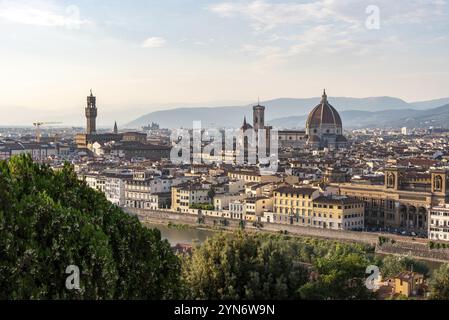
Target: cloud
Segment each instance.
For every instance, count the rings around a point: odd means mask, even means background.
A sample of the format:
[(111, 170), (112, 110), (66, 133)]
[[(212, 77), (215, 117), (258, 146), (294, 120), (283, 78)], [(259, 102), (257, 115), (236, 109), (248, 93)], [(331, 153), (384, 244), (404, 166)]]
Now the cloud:
[(257, 31), (264, 31), (272, 29), (280, 25), (291, 24), (299, 24), (310, 21), (313, 19), (324, 19), (330, 16), (331, 12), (327, 9), (325, 5), (329, 0), (320, 1), (305, 3), (278, 3), (274, 4), (261, 0), (257, 0), (245, 3), (233, 3), (227, 2), (209, 6), (208, 9), (222, 17), (234, 17), (241, 16), (250, 20), (251, 27)]
[(379, 7), (381, 30), (375, 31), (368, 30), (365, 24), (369, 15), (367, 11), (368, 6), (374, 4), (372, 0), (306, 0), (299, 2), (291, 0), (279, 1), (257, 0), (238, 2), (224, 2), (206, 7), (209, 11), (221, 17), (231, 19), (242, 19), (248, 22), (248, 26), (255, 31), (256, 36), (242, 46), (241, 52), (249, 53), (258, 58), (257, 63), (269, 67), (286, 61), (294, 56), (311, 54), (315, 55), (326, 54), (343, 53), (356, 56), (361, 55), (373, 55), (379, 57), (393, 47), (406, 46), (405, 42), (401, 42), (401, 36), (408, 41), (410, 31), (400, 30), (399, 26), (409, 24), (420, 27), (427, 26), (429, 21), (446, 24), (449, 18), (449, 11), (448, 0), (374, 0), (375, 5)]
[(160, 37), (151, 37), (149, 38), (148, 38), (142, 43), (142, 47), (147, 48), (158, 48), (162, 47), (166, 44), (166, 40), (164, 38)]
[[(255, 0), (241, 3), (224, 2), (207, 7), (208, 10), (222, 17), (230, 18), (235, 17), (241, 17), (248, 20), (252, 28), (257, 31), (267, 31), (283, 25), (295, 25), (328, 23), (344, 23), (362, 26), (367, 18), (366, 9), (368, 6), (373, 4), (373, 0), (317, 0), (300, 3), (289, 2), (281, 3), (277, 2), (273, 3), (263, 0)], [(447, 0), (376, 0), (375, 5), (379, 7), (382, 17), (386, 22), (399, 24), (410, 23), (423, 23), (435, 18), (442, 19), (449, 17), (449, 12)]]
[(80, 18), (80, 9), (76, 6), (61, 7), (56, 5), (51, 1), (22, 1), (18, 0), (12, 1), (0, 1), (0, 20), (4, 20), (11, 23), (23, 24), (27, 25), (49, 27), (63, 27), (71, 29), (76, 29), (92, 22)]

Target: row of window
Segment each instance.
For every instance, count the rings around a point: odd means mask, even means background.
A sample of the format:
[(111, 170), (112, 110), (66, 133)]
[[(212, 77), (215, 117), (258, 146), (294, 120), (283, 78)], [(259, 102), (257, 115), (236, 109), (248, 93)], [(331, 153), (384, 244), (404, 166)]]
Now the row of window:
[[(306, 209), (298, 210), (300, 209), (292, 210), (283, 208), (275, 207), (275, 212), (279, 214), (295, 214), (297, 215), (318, 217), (327, 218), (333, 219), (334, 217), (337, 219), (341, 219), (342, 215), (341, 214), (335, 215), (331, 213), (312, 212), (312, 210), (304, 210)], [(363, 213), (353, 213), (351, 214), (344, 214), (343, 217), (345, 219), (361, 218), (365, 216), (364, 215)]]
[[(346, 209), (363, 208), (364, 206), (364, 205), (360, 203), (361, 204), (354, 204), (341, 206), (337, 206), (337, 209), (341, 210), (342, 208)], [(333, 209), (334, 207), (334, 205), (318, 204), (314, 203), (313, 206), (313, 207), (318, 208), (326, 208)]]
[(447, 217), (449, 216), (449, 212), (448, 212), (432, 211), (431, 214), (433, 216), (443, 216)]
[(433, 239), (439, 240), (437, 239), (444, 240), (442, 239), (447, 240), (449, 239), (449, 238), (447, 234), (442, 234), (431, 232), (430, 234), (430, 238)]
[(279, 199), (275, 198), (274, 200), (274, 204), (287, 205), (293, 205), (293, 207), (296, 203), (296, 206), (308, 207), (311, 206), (310, 202), (301, 201), (287, 200)]
[(275, 193), (274, 195), (278, 197), (285, 197), (292, 198), (296, 198), (311, 199), (311, 197), (310, 195), (298, 194), (290, 194), (292, 193), (287, 194)]
[(446, 227), (449, 227), (449, 220), (433, 220), (433, 218), (431, 221), (431, 225)]
[[(341, 223), (327, 222), (318, 220), (313, 220), (309, 218), (303, 218), (297, 217), (293, 219), (293, 223), (294, 222), (310, 226), (314, 226), (326, 228), (331, 228), (332, 230), (336, 225), (338, 229), (341, 229), (343, 224)], [(348, 221), (344, 223), (344, 227), (350, 227), (355, 229), (359, 229), (363, 228), (364, 223), (363, 220), (358, 220), (354, 221)], [(286, 223), (292, 222), (291, 218), (290, 218), (286, 216), (283, 217), (274, 215), (273, 218), (273, 222)]]

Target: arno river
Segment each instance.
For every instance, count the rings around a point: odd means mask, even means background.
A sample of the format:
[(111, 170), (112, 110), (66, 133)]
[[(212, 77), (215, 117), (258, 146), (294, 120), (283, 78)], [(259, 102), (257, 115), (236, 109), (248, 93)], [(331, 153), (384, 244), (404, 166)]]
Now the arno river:
[(215, 232), (207, 230), (201, 230), (193, 228), (189, 228), (181, 230), (180, 229), (172, 228), (163, 225), (149, 224), (144, 224), (150, 228), (155, 228), (161, 231), (162, 238), (168, 240), (171, 245), (182, 244), (192, 244), (196, 242), (201, 243), (205, 241), (209, 237), (214, 236)]
[[(217, 232), (206, 230), (191, 228), (184, 229), (170, 228), (164, 225), (146, 223), (145, 225), (150, 228), (155, 228), (160, 230), (163, 239), (167, 239), (171, 245), (182, 244), (188, 244), (201, 243), (205, 241), (209, 237), (213, 236)], [(440, 266), (440, 262), (422, 261), (432, 270)], [(375, 254), (381, 256), (383, 254)]]

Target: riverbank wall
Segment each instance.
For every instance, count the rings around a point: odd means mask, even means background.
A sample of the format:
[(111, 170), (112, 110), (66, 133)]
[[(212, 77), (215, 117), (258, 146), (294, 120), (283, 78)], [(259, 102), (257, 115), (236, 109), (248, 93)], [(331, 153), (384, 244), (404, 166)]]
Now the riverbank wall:
[[(343, 231), (315, 228), (305, 227), (294, 225), (268, 223), (264, 223), (259, 227), (253, 226), (251, 222), (247, 222), (245, 226), (245, 230), (255, 232), (286, 233), (290, 235), (325, 239), (368, 244), (376, 247), (376, 253), (393, 255), (408, 256), (419, 259), (437, 262), (449, 262), (449, 249), (430, 249), (428, 239), (418, 239), (390, 234), (373, 233), (365, 232)], [(132, 209), (126, 208), (125, 211), (132, 215), (136, 215), (142, 223), (163, 224), (169, 223), (181, 225), (187, 225), (198, 228), (213, 228), (228, 231), (238, 230), (241, 226), (241, 221), (228, 218), (215, 217), (211, 216), (201, 216), (201, 225), (199, 222), (199, 216), (192, 214), (182, 214), (170, 211), (161, 211)]]

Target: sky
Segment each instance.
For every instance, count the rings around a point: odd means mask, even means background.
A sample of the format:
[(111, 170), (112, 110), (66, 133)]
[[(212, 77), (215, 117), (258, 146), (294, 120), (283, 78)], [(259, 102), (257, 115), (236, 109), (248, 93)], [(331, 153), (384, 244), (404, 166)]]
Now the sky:
[(25, 124), (31, 121), (68, 121), (84, 124), (83, 111), (86, 97), (92, 87), (98, 101), (100, 124), (116, 120), (121, 124), (147, 112), (180, 106), (211, 106), (236, 105), (283, 97), (300, 98), (319, 96), (325, 87), (330, 96), (370, 97), (375, 96), (393, 96), (409, 101), (435, 99), (449, 96), (449, 0), (253, 0), (245, 1), (163, 0), (0, 0), (0, 124)]

